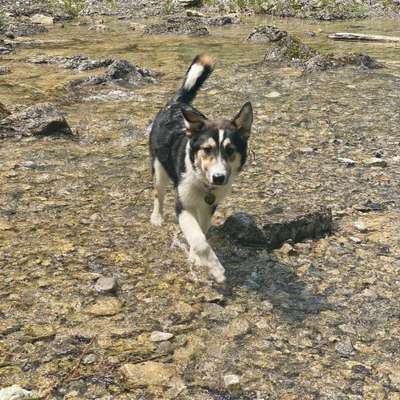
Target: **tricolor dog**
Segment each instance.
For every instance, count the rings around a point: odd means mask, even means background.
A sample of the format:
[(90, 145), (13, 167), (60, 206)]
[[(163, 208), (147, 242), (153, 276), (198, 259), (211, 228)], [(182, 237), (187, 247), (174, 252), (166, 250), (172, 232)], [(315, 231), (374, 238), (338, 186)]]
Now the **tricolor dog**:
[(212, 216), (218, 205), (230, 191), (232, 183), (246, 162), (248, 141), (253, 120), (252, 106), (249, 102), (243, 105), (239, 113), (232, 119), (210, 120), (191, 105), (198, 91), (213, 70), (213, 63), (207, 55), (201, 55), (194, 59), (186, 74), (183, 84), (174, 97), (157, 115), (153, 123), (150, 135), (150, 151), (154, 184), (154, 207), (151, 217), (151, 222), (156, 225), (161, 225), (163, 221), (163, 203), (166, 185), (171, 179), (176, 190), (176, 212), (180, 227), (190, 247), (190, 260), (208, 268), (209, 272), (218, 283), (222, 283), (225, 279), (224, 269), (213, 250), (206, 240), (206, 234), (209, 228)]

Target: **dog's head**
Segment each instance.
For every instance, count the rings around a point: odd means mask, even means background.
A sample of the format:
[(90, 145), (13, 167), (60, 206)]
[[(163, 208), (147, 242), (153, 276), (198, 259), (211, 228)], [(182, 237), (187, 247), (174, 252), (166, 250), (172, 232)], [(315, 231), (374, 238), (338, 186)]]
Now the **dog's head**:
[(229, 180), (238, 174), (242, 168), (247, 156), (247, 144), (250, 133), (253, 120), (253, 113), (251, 103), (247, 102), (241, 109), (239, 113), (231, 120), (212, 121), (192, 110), (182, 109), (187, 135), (190, 139), (190, 144), (189, 157), (194, 169), (200, 174), (208, 185), (215, 186), (224, 185), (231, 181)]

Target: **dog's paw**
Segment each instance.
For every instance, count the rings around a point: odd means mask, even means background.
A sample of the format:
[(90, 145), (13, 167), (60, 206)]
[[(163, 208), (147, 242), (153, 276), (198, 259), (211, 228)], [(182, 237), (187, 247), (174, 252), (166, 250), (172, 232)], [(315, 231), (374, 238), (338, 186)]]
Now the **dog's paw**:
[(153, 212), (150, 219), (151, 223), (152, 224), (156, 226), (161, 226), (163, 222), (164, 222), (163, 217), (160, 213), (155, 213)]
[(216, 282), (220, 284), (224, 283), (226, 279), (225, 274), (225, 270), (218, 260), (216, 264), (215, 262), (210, 266), (209, 267), (209, 272), (210, 274)]

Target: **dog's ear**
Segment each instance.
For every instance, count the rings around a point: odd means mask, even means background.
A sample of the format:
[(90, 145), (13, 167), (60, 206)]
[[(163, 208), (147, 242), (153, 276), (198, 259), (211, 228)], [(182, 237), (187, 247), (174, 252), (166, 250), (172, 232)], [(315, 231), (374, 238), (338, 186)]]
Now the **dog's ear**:
[(245, 138), (249, 137), (253, 120), (253, 111), (252, 106), (250, 102), (246, 102), (242, 107), (238, 114), (236, 115), (232, 121), (232, 122), (238, 130)]
[(192, 137), (201, 130), (204, 125), (206, 118), (203, 116), (191, 110), (186, 109), (182, 108), (181, 111), (183, 115), (186, 129), (186, 133), (188, 137)]

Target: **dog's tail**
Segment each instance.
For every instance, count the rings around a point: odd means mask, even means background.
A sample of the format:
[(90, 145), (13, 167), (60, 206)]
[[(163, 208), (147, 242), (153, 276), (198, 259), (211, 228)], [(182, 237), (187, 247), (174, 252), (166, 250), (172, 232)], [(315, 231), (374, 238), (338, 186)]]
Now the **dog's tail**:
[(207, 54), (203, 54), (195, 57), (186, 74), (182, 87), (178, 91), (176, 99), (177, 101), (188, 104), (192, 102), (197, 94), (198, 91), (206, 80), (209, 77), (213, 70), (214, 64), (211, 58)]

